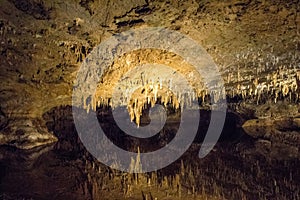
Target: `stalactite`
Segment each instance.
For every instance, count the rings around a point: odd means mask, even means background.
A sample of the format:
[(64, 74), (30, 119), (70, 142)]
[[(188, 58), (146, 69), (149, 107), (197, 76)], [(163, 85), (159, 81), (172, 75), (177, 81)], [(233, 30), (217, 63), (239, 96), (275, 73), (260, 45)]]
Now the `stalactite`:
[(158, 88), (158, 84), (155, 84), (154, 89), (154, 100), (157, 101)]
[(131, 123), (134, 119), (134, 112), (132, 107), (130, 106), (127, 107), (127, 108), (130, 115), (130, 117)]
[(89, 103), (86, 110), (88, 114), (90, 110), (90, 104)]
[(201, 95), (202, 101), (203, 104), (205, 101), (205, 91), (203, 91)]
[[(212, 103), (218, 103), (225, 92), (228, 98), (233, 98), (236, 100), (250, 101), (258, 104), (264, 102), (269, 98), (276, 103), (280, 100), (286, 99), (290, 102), (298, 102), (300, 91), (300, 72), (295, 66), (282, 64), (278, 56), (272, 56), (272, 63), (264, 62), (258, 54), (253, 56), (251, 52), (249, 53), (243, 53), (239, 55), (239, 59), (254, 59), (251, 63), (258, 71), (251, 71), (245, 75), (242, 70), (245, 65), (237, 64), (237, 74), (233, 73), (229, 70), (224, 74), (226, 83), (231, 85), (220, 92), (216, 90), (209, 90), (204, 87), (195, 88), (196, 90), (192, 92), (182, 91), (178, 93), (178, 84), (173, 84), (178, 81), (172, 77), (162, 78), (154, 78), (146, 73), (141, 73), (137, 78), (124, 81), (123, 95), (119, 105), (126, 106), (131, 120), (136, 122), (139, 127), (143, 110), (147, 109), (149, 105), (153, 107), (158, 101), (165, 106), (169, 104), (175, 109), (182, 109), (186, 106), (192, 105), (192, 101), (199, 100), (203, 105), (207, 104), (210, 98)], [(110, 106), (113, 108), (120, 106), (111, 101), (109, 95), (106, 96), (106, 90), (102, 97), (98, 94), (91, 98), (89, 103), (87, 96), (82, 98), (82, 103), (83, 107), (88, 113), (90, 109), (95, 110), (99, 107), (104, 106)], [(279, 69), (275, 72), (267, 73), (264, 78), (263, 73), (275, 68)], [(137, 61), (130, 59), (127, 64), (129, 68), (132, 63), (136, 64)], [(133, 93), (132, 88), (139, 88), (137, 94)], [(188, 77), (193, 77), (190, 73)], [(271, 54), (267, 56), (271, 58)], [(118, 69), (122, 67), (121, 64)], [(123, 74), (119, 72), (120, 76)], [(173, 90), (177, 92), (172, 93)], [(215, 87), (219, 87), (217, 84)]]
[(228, 85), (231, 81), (231, 73), (228, 73), (227, 81)]
[(95, 96), (93, 96), (92, 99), (92, 108), (95, 112), (96, 111), (97, 105), (97, 101)]
[(289, 94), (289, 89), (287, 85), (285, 83), (282, 88), (282, 92), (283, 96), (287, 96), (288, 92)]
[(273, 75), (272, 79), (273, 85), (273, 87), (275, 87), (277, 82), (277, 72), (274, 72)]
[(86, 100), (86, 99), (83, 95), (82, 99), (83, 103), (83, 109), (87, 109)]
[(277, 89), (275, 92), (275, 100), (274, 98), (275, 105), (277, 103), (278, 93)]
[(168, 102), (169, 102), (168, 98), (169, 98), (167, 94), (164, 98), (161, 99), (163, 99), (163, 103), (166, 108)]

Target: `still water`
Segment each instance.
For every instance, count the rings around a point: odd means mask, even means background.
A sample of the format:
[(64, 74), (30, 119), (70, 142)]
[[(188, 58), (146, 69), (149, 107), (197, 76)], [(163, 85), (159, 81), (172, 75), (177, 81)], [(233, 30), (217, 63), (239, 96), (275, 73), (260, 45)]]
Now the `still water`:
[[(117, 171), (103, 165), (93, 158), (85, 149), (78, 138), (70, 115), (56, 113), (61, 111), (54, 111), (56, 118), (51, 118), (46, 125), (60, 138), (58, 143), (26, 151), (6, 146), (0, 147), (0, 199), (138, 199), (156, 200), (165, 199), (300, 199), (300, 158), (297, 152), (289, 150), (290, 146), (280, 146), (280, 144), (272, 144), (268, 141), (251, 138), (240, 129), (229, 124), (225, 126), (224, 134), (210, 154), (201, 160), (197, 155), (201, 145), (201, 138), (193, 144), (183, 156), (171, 165), (159, 171), (145, 174), (133, 174)], [(120, 140), (127, 143), (122, 148), (134, 148), (138, 145), (150, 145), (146, 142), (129, 141), (129, 139), (116, 137), (116, 141)], [(162, 136), (170, 134), (178, 126), (173, 123), (165, 128)], [(114, 128), (111, 124), (104, 120), (102, 126), (113, 132)], [(230, 117), (229, 121), (234, 120)], [(294, 149), (299, 147), (290, 147)]]

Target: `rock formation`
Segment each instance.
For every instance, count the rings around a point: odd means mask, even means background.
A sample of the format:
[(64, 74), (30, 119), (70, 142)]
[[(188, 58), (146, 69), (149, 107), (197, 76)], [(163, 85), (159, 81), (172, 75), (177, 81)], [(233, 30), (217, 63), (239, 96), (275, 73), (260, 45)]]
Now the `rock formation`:
[[(63, 105), (72, 105), (72, 90), (77, 73), (82, 63), (95, 47), (111, 36), (133, 28), (146, 27), (163, 27), (183, 33), (195, 40), (210, 54), (217, 65), (225, 83), (225, 89), (230, 109), (242, 113), (247, 109), (260, 112), (258, 105), (268, 105), (276, 110), (264, 114), (274, 117), (280, 110), (281, 104), (294, 106), (297, 111), (292, 117), (299, 118), (300, 84), (300, 53), (299, 24), (300, 18), (298, 1), (232, 1), (228, 2), (210, 1), (180, 1), (170, 0), (166, 1), (132, 0), (124, 1), (80, 0), (65, 1), (57, 0), (1, 0), (0, 5), (0, 71), (1, 82), (0, 111), (0, 144), (6, 144), (22, 148), (30, 148), (55, 141), (57, 140), (47, 129), (42, 115), (55, 107)], [(117, 60), (103, 78), (92, 105), (92, 109), (102, 105), (108, 105), (111, 95), (112, 85), (125, 70), (126, 61), (130, 60), (130, 65), (140, 65), (151, 61), (164, 64), (172, 64), (185, 76), (189, 75), (189, 65), (178, 65), (181, 58), (168, 52), (160, 52), (150, 49), (143, 51), (138, 51), (127, 54)], [(139, 77), (136, 83), (128, 81), (123, 83), (129, 88), (135, 84), (142, 85), (144, 80), (145, 87), (136, 93), (136, 98), (129, 99), (128, 108), (132, 118), (139, 124), (139, 117), (145, 104), (145, 99), (152, 104), (160, 97), (162, 103), (171, 103), (176, 109), (186, 103), (175, 98), (164, 86), (171, 85), (171, 80), (150, 80), (150, 77)], [(209, 99), (205, 87), (198, 82), (193, 82), (194, 86), (199, 90), (196, 95), (191, 94), (190, 98), (209, 103)], [(146, 98), (142, 100), (140, 94)]]

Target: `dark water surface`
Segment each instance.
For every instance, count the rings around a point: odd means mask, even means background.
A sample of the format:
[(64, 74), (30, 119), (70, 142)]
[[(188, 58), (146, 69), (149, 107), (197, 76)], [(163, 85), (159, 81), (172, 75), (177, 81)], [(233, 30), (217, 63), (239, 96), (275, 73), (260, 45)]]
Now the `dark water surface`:
[[(283, 146), (272, 144), (268, 141), (255, 139), (245, 134), (238, 128), (232, 128), (232, 124), (227, 126), (221, 139), (210, 154), (202, 159), (197, 158), (201, 143), (196, 141), (190, 148), (179, 160), (167, 167), (156, 172), (138, 175), (119, 172), (111, 169), (96, 161), (85, 149), (78, 138), (71, 119), (64, 114), (58, 119), (54, 119), (46, 125), (59, 137), (59, 142), (50, 146), (37, 148), (32, 150), (20, 150), (5, 146), (0, 147), (0, 199), (156, 199), (251, 199), (300, 199), (300, 159), (297, 146)], [(135, 141), (126, 140), (122, 138), (123, 144), (125, 140), (134, 148), (138, 145)], [(165, 129), (164, 135), (177, 127), (173, 125)], [(112, 127), (110, 123), (102, 122), (102, 126)]]

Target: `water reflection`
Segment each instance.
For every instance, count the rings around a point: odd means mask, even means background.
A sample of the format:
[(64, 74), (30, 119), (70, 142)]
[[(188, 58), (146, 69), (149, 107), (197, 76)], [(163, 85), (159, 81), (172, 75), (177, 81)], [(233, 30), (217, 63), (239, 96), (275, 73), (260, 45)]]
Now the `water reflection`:
[[(197, 158), (200, 147), (200, 143), (196, 141), (178, 161), (167, 167), (156, 172), (144, 174), (137, 174), (123, 173), (109, 168), (96, 161), (85, 149), (78, 138), (71, 119), (69, 115), (56, 113), (57, 118), (47, 124), (60, 139), (58, 143), (50, 146), (24, 151), (8, 147), (0, 147), (0, 191), (1, 199), (127, 199), (200, 199), (299, 199), (300, 187), (300, 160), (298, 151), (289, 151), (287, 147), (282, 147), (264, 140), (252, 138), (242, 133), (240, 129), (227, 127), (227, 131), (231, 137), (223, 137), (208, 156), (202, 159)], [(137, 141), (126, 140), (127, 148), (136, 148)], [(173, 129), (165, 128), (166, 134)], [(135, 162), (137, 158), (133, 158), (133, 168)], [(118, 142), (118, 138), (111, 137)], [(295, 146), (291, 148), (299, 148)]]

